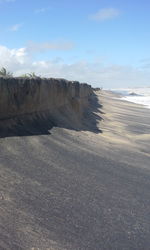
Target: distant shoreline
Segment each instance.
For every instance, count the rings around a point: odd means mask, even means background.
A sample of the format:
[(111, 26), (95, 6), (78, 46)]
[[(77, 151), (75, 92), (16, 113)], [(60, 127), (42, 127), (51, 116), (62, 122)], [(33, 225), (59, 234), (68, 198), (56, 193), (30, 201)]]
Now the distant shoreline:
[(120, 94), (122, 96), (121, 99), (127, 101), (134, 103), (136, 103), (142, 105), (146, 108), (150, 109), (150, 88), (146, 87), (148, 88), (134, 88), (120, 89), (116, 89), (112, 90), (112, 92)]

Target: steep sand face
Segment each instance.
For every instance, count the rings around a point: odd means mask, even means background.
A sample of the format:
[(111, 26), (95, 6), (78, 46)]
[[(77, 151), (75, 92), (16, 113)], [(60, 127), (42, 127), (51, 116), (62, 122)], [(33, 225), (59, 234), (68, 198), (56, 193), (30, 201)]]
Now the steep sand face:
[(72, 126), (77, 123), (80, 123), (84, 110), (88, 106), (88, 102), (89, 98), (92, 93), (92, 89), (90, 85), (85, 84), (81, 84), (75, 80), (74, 82), (61, 79), (57, 79), (49, 78), (51, 79), (31, 78), (0, 78), (0, 127), (2, 130), (6, 130), (6, 128), (14, 127), (24, 123), (32, 125), (32, 121), (36, 122), (41, 120), (42, 123), (48, 119), (51, 126), (54, 124), (58, 125), (70, 123)]
[(39, 112), (49, 110), (52, 112), (58, 108), (58, 109), (63, 106), (70, 105), (72, 106), (72, 109), (81, 113), (84, 107), (87, 103), (88, 96), (92, 93), (91, 86), (84, 84), (79, 84), (79, 82), (73, 82), (62, 79), (47, 79), (35, 78), (37, 79), (31, 78), (32, 79), (24, 78), (26, 79), (20, 78), (0, 78), (0, 119), (9, 118), (18, 115), (30, 114), (35, 112)]

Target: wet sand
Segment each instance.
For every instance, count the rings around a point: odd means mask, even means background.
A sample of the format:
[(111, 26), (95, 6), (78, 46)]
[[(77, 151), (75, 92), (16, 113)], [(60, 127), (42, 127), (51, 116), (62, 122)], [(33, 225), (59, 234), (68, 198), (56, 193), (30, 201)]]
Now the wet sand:
[[(9, 249), (13, 250), (22, 249), (46, 250), (50, 249), (95, 250), (103, 249), (124, 250), (148, 250), (150, 245), (150, 222), (149, 218), (150, 204), (150, 110), (138, 105), (117, 99), (111, 92), (96, 92), (99, 104), (91, 116), (85, 120), (86, 126), (89, 118), (89, 129), (77, 130), (60, 127), (53, 127), (48, 135), (16, 136), (0, 138), (0, 249)], [(92, 124), (93, 115), (96, 118)], [(97, 128), (95, 131), (95, 120)]]

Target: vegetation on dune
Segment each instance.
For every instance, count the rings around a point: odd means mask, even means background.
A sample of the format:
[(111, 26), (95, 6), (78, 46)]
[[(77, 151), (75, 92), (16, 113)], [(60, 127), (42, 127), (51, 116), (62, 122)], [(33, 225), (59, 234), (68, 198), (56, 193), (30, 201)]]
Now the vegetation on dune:
[(13, 77), (13, 73), (12, 73), (8, 71), (3, 67), (2, 67), (0, 71), (0, 76), (3, 77)]
[[(0, 71), (0, 77), (13, 77), (13, 73), (6, 70), (6, 68), (2, 67)], [(40, 78), (41, 76), (36, 75), (35, 72), (30, 72), (32, 73), (27, 73), (20, 76), (20, 77), (27, 78)]]
[(35, 72), (31, 72), (31, 73), (24, 74), (19, 77), (32, 78), (37, 78), (42, 77), (37, 75), (36, 76)]

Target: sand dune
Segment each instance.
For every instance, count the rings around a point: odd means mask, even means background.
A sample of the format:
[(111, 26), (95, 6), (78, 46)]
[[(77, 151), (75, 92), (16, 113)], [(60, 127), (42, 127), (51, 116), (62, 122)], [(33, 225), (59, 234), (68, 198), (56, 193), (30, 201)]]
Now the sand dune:
[(54, 126), (60, 126), (70, 128), (79, 129), (83, 127), (82, 122), (83, 114), (88, 106), (90, 97), (92, 93), (92, 89), (90, 85), (86, 84), (81, 84), (76, 81), (68, 81), (64, 79), (57, 79), (51, 78), (47, 79), (37, 78), (0, 78), (0, 135), (1, 137), (17, 135), (26, 135), (39, 134), (43, 133), (48, 134), (50, 129)]
[[(148, 250), (150, 243), (149, 203), (150, 199), (150, 169), (149, 165), (150, 159), (150, 138), (149, 134), (150, 111), (137, 105), (115, 99), (111, 92), (97, 91), (90, 98), (79, 123), (69, 122), (66, 126), (67, 116), (64, 122), (47, 128), (46, 132), (38, 129), (38, 133), (33, 134), (30, 129), (24, 136), (15, 134), (2, 134), (0, 141), (0, 234), (0, 249), (38, 249), (42, 250), (53, 249), (86, 249), (96, 250), (103, 249), (141, 249)], [(32, 127), (32, 132), (37, 130)]]

